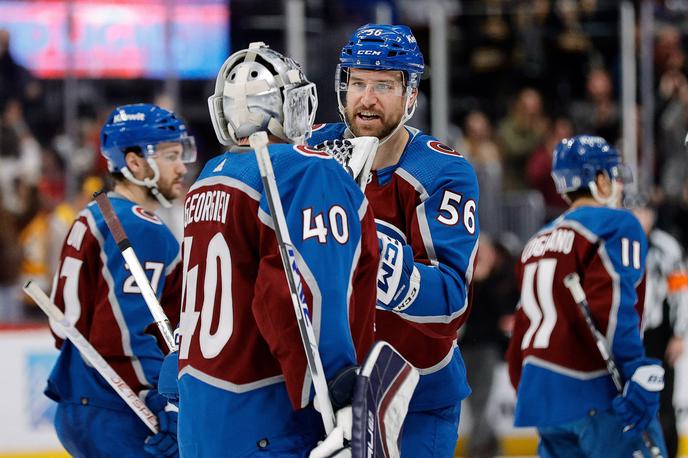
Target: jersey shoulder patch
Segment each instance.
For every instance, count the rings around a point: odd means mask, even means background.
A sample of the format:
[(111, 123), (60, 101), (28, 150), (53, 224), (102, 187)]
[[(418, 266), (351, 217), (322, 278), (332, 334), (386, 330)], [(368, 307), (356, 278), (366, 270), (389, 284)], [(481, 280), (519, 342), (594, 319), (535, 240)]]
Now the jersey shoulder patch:
[[(477, 195), (477, 178), (471, 164), (457, 151), (433, 137), (418, 131), (412, 132), (413, 136), (408, 145), (406, 150), (399, 163), (399, 168), (414, 178), (429, 193), (434, 192), (436, 188), (453, 181), (462, 183), (464, 187), (474, 187)], [(466, 192), (474, 192), (467, 189)]]
[(328, 140), (341, 139), (346, 131), (346, 125), (342, 122), (334, 123), (314, 124), (311, 137), (307, 141), (308, 145), (314, 146)]
[(159, 225), (163, 225), (162, 220), (154, 213), (150, 211), (145, 209), (139, 205), (133, 205), (131, 208), (131, 212), (136, 216), (141, 219), (148, 222)]

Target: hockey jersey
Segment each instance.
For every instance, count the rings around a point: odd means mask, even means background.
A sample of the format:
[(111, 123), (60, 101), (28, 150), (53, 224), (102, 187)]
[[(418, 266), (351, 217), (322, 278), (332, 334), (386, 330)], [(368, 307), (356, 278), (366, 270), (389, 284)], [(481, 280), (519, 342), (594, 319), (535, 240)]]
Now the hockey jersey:
[[(246, 149), (226, 153), (209, 161), (185, 198), (185, 227), (182, 251), (185, 289), (180, 327), (179, 374), (180, 396), (179, 439), (182, 453), (192, 456), (213, 456), (220, 452), (216, 444), (206, 443), (221, 439), (223, 447), (233, 450), (233, 457), (251, 454), (262, 443), (268, 452), (278, 438), (303, 433), (312, 446), (322, 431), (322, 420), (312, 408), (304, 409), (312, 400), (312, 381), (309, 374), (270, 213), (254, 152)], [(269, 144), (269, 151), (300, 274), (326, 378), (331, 379), (346, 366), (355, 365), (365, 356), (372, 343), (373, 335), (376, 272), (379, 258), (373, 217), (367, 201), (354, 182), (330, 156), (302, 145)]]
[[(420, 290), (412, 306), (399, 313), (380, 308), (376, 312), (376, 338), (390, 343), (420, 371), (421, 376), (409, 407), (411, 411), (427, 410), (455, 404), (471, 394), (465, 376), (465, 366), (456, 342), (458, 330), (469, 314), (471, 281), (478, 244), (479, 231), (478, 210), (478, 184), (473, 168), (463, 156), (434, 138), (415, 129), (406, 127), (410, 135), (401, 158), (396, 165), (373, 171), (365, 193), (373, 209), (378, 230), (411, 246), (414, 254), (415, 265), (420, 273)], [(350, 135), (344, 123), (316, 125), (308, 143), (312, 145)]]
[(626, 364), (644, 357), (640, 328), (644, 290), (644, 270), (647, 245), (645, 234), (636, 218), (627, 210), (583, 206), (570, 210), (539, 231), (524, 247), (517, 269), (521, 292), (514, 329), (507, 353), (511, 381), (517, 392), (515, 426), (546, 426), (566, 423), (589, 415), (591, 411), (609, 409), (617, 392), (586, 322), (563, 281), (567, 274), (575, 272), (579, 275), (596, 326), (608, 341), (614, 358), (623, 378), (628, 379), (635, 368), (623, 370)]
[[(161, 363), (167, 350), (160, 337), (151, 314), (96, 203), (92, 201), (78, 216), (72, 225), (64, 242), (59, 263), (54, 277), (51, 298), (55, 304), (133, 390), (143, 396), (142, 391), (156, 387)], [(179, 244), (169, 230), (155, 214), (115, 193), (109, 193), (111, 203), (167, 316), (175, 327), (177, 322), (182, 281)], [(59, 402), (71, 402), (129, 411), (129, 407), (97, 372), (81, 356), (79, 352), (57, 329), (52, 328), (60, 354), (49, 378), (45, 394)]]

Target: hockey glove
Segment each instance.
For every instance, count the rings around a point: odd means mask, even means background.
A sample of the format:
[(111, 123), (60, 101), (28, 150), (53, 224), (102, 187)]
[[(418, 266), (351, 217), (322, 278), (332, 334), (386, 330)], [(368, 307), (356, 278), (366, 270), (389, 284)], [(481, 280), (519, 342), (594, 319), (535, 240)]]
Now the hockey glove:
[(339, 162), (349, 174), (359, 185), (362, 191), (364, 191), (369, 179), (371, 169), (379, 143), (379, 140), (375, 137), (368, 137), (364, 136), (350, 139), (336, 140), (329, 140), (316, 145), (315, 148), (326, 152)]
[(650, 423), (657, 415), (659, 408), (659, 399), (660, 393), (664, 386), (664, 371), (659, 360), (645, 359), (639, 362), (628, 363), (623, 369), (627, 369), (631, 366), (637, 366), (624, 386), (623, 393), (615, 398), (612, 405), (615, 413), (621, 420), (625, 426), (624, 431), (632, 429), (638, 433), (645, 431)]
[(176, 351), (168, 354), (164, 359), (160, 369), (158, 383), (158, 392), (166, 398), (170, 402), (177, 405), (179, 401), (178, 372), (178, 352)]
[(403, 311), (413, 304), (419, 292), (420, 286), (420, 274), (415, 265), (412, 249), (409, 245), (402, 244), (401, 242), (378, 231), (378, 238), (380, 254), (380, 263), (377, 276), (377, 306), (398, 312)]
[(145, 402), (152, 412), (156, 414), (159, 425), (159, 433), (147, 437), (144, 443), (144, 451), (154, 456), (161, 457), (179, 457), (177, 438), (178, 411), (177, 407), (167, 402), (166, 398), (156, 392), (152, 391), (147, 394)]

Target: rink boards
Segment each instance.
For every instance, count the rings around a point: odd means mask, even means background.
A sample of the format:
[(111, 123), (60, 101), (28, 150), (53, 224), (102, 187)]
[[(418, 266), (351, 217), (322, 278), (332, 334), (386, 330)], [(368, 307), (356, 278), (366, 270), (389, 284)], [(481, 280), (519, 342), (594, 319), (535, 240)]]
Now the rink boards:
[[(55, 406), (42, 392), (47, 378), (57, 354), (48, 327), (30, 327), (0, 328), (0, 353), (4, 362), (0, 382), (0, 458), (15, 457), (65, 457), (55, 434), (52, 423)], [(536, 441), (535, 431), (529, 429), (517, 429), (512, 427), (514, 394), (509, 384), (506, 368), (503, 364), (497, 371), (493, 395), (487, 411), (502, 438), (502, 445), (506, 455), (531, 455), (535, 453)], [(681, 455), (688, 456), (688, 357), (684, 354), (677, 371), (675, 399), (678, 411)], [(462, 412), (461, 431), (467, 431), (471, 421), (469, 408), (465, 406)], [(457, 451), (461, 449), (464, 440), (460, 440)]]

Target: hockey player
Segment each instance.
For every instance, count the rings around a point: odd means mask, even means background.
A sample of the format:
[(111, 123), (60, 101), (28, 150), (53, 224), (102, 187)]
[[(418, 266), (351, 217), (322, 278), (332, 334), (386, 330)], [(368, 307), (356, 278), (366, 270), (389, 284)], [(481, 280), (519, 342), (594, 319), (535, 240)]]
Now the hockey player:
[[(158, 417), (161, 432), (151, 436), (148, 429), (98, 373), (84, 361), (74, 346), (56, 331), (56, 342), (60, 355), (49, 378), (45, 394), (58, 403), (55, 424), (59, 439), (70, 454), (79, 457), (110, 456), (177, 456), (176, 412), (166, 410), (166, 399), (157, 393), (158, 372), (164, 356), (163, 347), (149, 331), (155, 330), (154, 321), (96, 203), (92, 202), (77, 216), (64, 243), (58, 268), (53, 281), (52, 299), (128, 385), (140, 396)], [(111, 113), (101, 131), (101, 152), (106, 159), (115, 185), (109, 196), (113, 207), (170, 320), (175, 324), (178, 317), (182, 276), (179, 245), (170, 231), (154, 213), (161, 203), (166, 205), (182, 193), (181, 181), (187, 170), (184, 163), (195, 160), (196, 150), (193, 137), (189, 136), (185, 125), (176, 115), (155, 105), (139, 104), (119, 106)]]
[(180, 324), (179, 375), (179, 446), (183, 456), (306, 456), (324, 434), (323, 421), (313, 406), (312, 384), (275, 236), (275, 223), (269, 209), (254, 152), (250, 149), (248, 138), (253, 132), (268, 131), (271, 142), (268, 147), (312, 322), (327, 380), (331, 381), (344, 370), (358, 363), (372, 345), (376, 274), (379, 257), (373, 217), (364, 195), (342, 167), (326, 153), (298, 144), (309, 135), (317, 104), (315, 86), (306, 79), (297, 63), (257, 42), (229, 57), (218, 73), (215, 94), (209, 98), (211, 117), (219, 141), (230, 149), (208, 162), (185, 199), (185, 228), (182, 252), (185, 286)]
[(461, 400), (470, 395), (464, 364), (456, 343), (457, 331), (468, 315), (470, 286), (479, 235), (477, 179), (471, 165), (459, 154), (433, 137), (405, 125), (415, 111), (419, 80), (424, 68), (423, 56), (410, 29), (405, 26), (368, 24), (357, 29), (342, 50), (336, 74), (336, 88), (340, 115), (345, 122), (316, 126), (309, 144), (326, 146), (334, 140), (363, 136), (374, 136), (380, 139), (372, 173), (365, 191), (376, 219), (382, 261), (378, 275), (377, 292), (376, 338), (390, 343), (421, 372), (421, 377), (412, 399), (402, 433), (401, 455), (411, 457), (452, 457), (457, 439)]
[[(660, 427), (656, 418), (663, 381), (662, 362), (645, 357), (640, 331), (645, 282), (644, 271), (647, 241), (640, 224), (630, 211), (613, 208), (619, 205), (624, 182), (629, 178), (617, 152), (602, 138), (583, 135), (562, 141), (554, 151), (552, 174), (558, 191), (570, 205), (569, 210), (539, 231), (526, 245), (521, 255), (517, 270), (521, 290), (514, 331), (507, 354), (511, 382), (517, 390), (515, 426), (536, 426), (540, 436), (538, 454), (543, 457), (614, 457), (651, 456), (641, 436), (646, 429), (653, 443), (666, 455)], [(570, 273), (578, 274), (596, 328), (606, 340), (622, 379), (623, 393), (619, 394), (591, 331), (563, 279)]]

